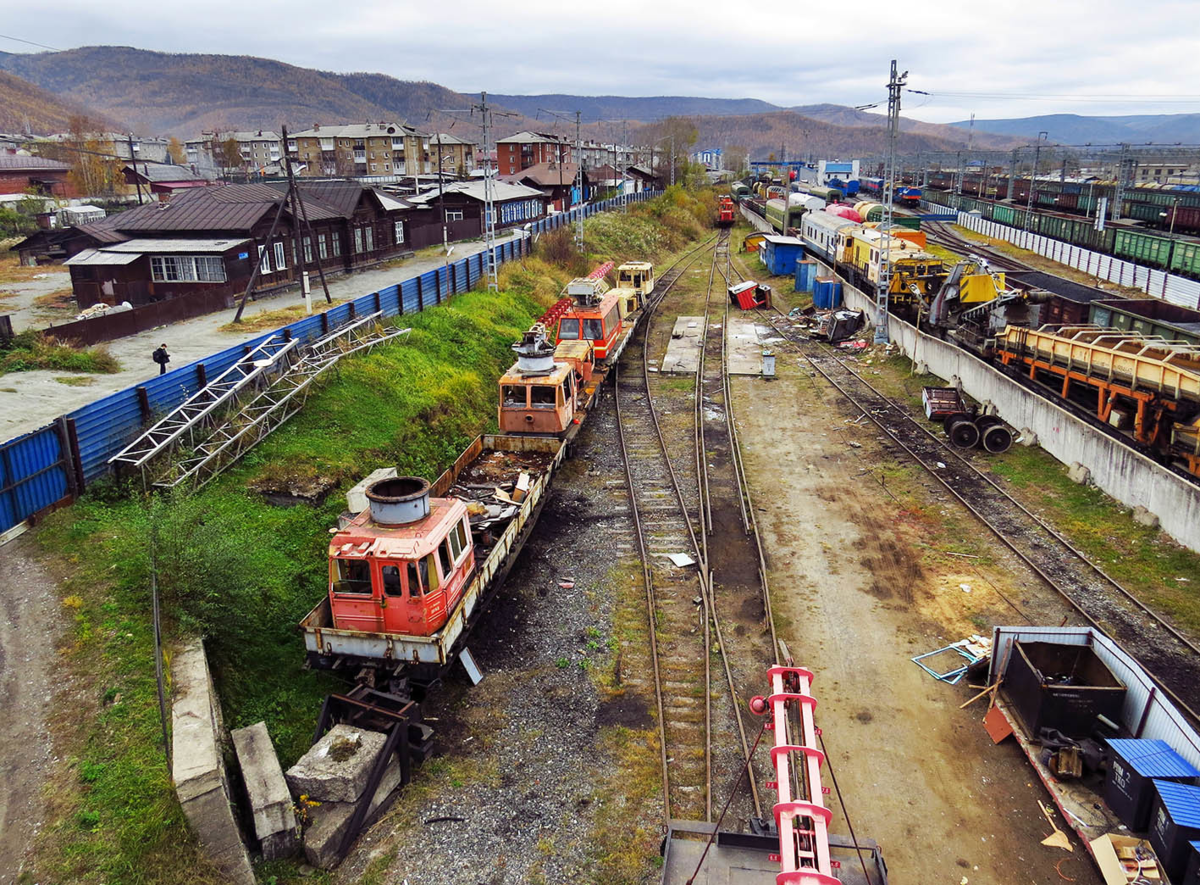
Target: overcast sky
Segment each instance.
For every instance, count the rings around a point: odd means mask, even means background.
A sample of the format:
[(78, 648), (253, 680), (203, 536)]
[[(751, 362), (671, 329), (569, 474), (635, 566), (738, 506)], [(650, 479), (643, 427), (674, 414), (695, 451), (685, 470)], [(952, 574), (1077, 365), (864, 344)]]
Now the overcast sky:
[[(820, 103), (862, 105), (886, 99), (885, 85), (891, 57), (909, 72), (908, 86), (933, 95), (904, 94), (904, 115), (933, 122), (1055, 113), (1112, 114), (1200, 112), (1200, 21), (1195, 0), (1014, 0), (1004, 3), (927, 0), (923, 2), (789, 3), (680, 2), (612, 0), (598, 4), (528, 0), (518, 5), (470, 0), (448, 2), (289, 0), (251, 3), (216, 0), (185, 4), (129, 0), (56, 0), (51, 17), (41, 5), (0, 0), (0, 33), (65, 48), (102, 43), (168, 51), (251, 54), (333, 71), (378, 71), (404, 79), (426, 79), (463, 92), (682, 95), (761, 99), (785, 106)], [(37, 51), (36, 47), (0, 38), (0, 50)]]

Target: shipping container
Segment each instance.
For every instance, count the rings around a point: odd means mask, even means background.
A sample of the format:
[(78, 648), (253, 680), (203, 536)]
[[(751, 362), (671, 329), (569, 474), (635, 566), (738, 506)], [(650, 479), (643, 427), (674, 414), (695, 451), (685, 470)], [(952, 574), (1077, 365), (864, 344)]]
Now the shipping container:
[(1168, 879), (1172, 882), (1180, 882), (1186, 872), (1190, 854), (1193, 850), (1190, 843), (1200, 838), (1200, 787), (1175, 783), (1171, 781), (1155, 780), (1158, 794), (1153, 805), (1149, 840)]
[(1104, 797), (1107, 804), (1123, 823), (1133, 831), (1141, 833), (1148, 829), (1154, 799), (1157, 794), (1154, 780), (1165, 780), (1194, 785), (1200, 782), (1200, 771), (1181, 757), (1164, 740), (1146, 739), (1114, 739), (1107, 742), (1112, 754), (1105, 783)]

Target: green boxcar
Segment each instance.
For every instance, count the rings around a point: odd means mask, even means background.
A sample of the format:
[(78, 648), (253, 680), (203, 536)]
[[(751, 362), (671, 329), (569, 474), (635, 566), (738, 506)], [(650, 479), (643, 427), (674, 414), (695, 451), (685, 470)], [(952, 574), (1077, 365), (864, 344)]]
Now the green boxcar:
[(1015, 225), (1015, 212), (1012, 206), (998, 204), (994, 206), (993, 219), (999, 223), (1012, 226)]
[(1118, 230), (1114, 237), (1113, 251), (1118, 257), (1127, 258), (1139, 263), (1153, 267), (1166, 267), (1170, 257), (1171, 242), (1168, 238), (1138, 231)]
[(1155, 224), (1161, 223), (1163, 219), (1162, 214), (1165, 210), (1156, 202), (1134, 202), (1126, 200), (1123, 211), (1123, 217), (1144, 221)]
[(1170, 260), (1170, 267), (1172, 271), (1180, 272), (1194, 276), (1200, 276), (1200, 243), (1194, 242), (1176, 241), (1175, 248)]

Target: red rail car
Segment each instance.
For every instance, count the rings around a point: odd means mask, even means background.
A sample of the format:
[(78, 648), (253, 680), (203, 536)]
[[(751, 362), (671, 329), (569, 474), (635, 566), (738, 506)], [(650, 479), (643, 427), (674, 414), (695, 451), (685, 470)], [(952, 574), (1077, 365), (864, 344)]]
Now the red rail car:
[(717, 227), (723, 228), (732, 226), (735, 220), (734, 211), (734, 203), (731, 197), (727, 196), (723, 196), (719, 198), (717, 219)]

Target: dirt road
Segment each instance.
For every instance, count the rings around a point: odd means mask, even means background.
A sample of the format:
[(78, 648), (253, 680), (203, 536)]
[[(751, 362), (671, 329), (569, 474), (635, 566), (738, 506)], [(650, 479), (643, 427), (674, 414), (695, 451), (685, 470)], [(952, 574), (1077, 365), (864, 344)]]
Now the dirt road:
[[(994, 746), (982, 728), (983, 703), (963, 711), (957, 708), (973, 692), (938, 682), (909, 659), (1015, 617), (978, 577), (966, 582), (929, 553), (941, 528), (920, 514), (954, 518), (952, 502), (940, 501), (917, 481), (893, 499), (874, 478), (874, 471), (894, 469), (895, 461), (877, 439), (873, 427), (846, 424), (859, 413), (842, 405), (837, 394), (806, 373), (796, 355), (781, 356), (778, 382), (735, 378), (734, 397), (750, 479), (767, 548), (776, 615), (797, 663), (814, 671), (818, 721), (855, 832), (882, 844), (894, 882), (1060, 883), (1055, 864), (1081, 885), (1100, 882), (1080, 845), (1073, 854), (1040, 845), (1048, 830), (1035, 801), (1046, 794), (1014, 742)], [(1005, 575), (988, 575), (1013, 599), (1031, 596), (1030, 582), (1015, 569)], [(1068, 613), (1052, 601), (1031, 600), (1031, 610), (1050, 619)], [(846, 833), (845, 816), (836, 810), (833, 830)]]
[(0, 602), (4, 612), (0, 622), (0, 779), (5, 787), (0, 792), (0, 885), (18, 882), (26, 849), (42, 822), (41, 783), (52, 758), (52, 743), (46, 729), (46, 718), (53, 692), (52, 671), (55, 660), (55, 639), (58, 608), (53, 577), (29, 554), (28, 539), (18, 539), (0, 548)]

